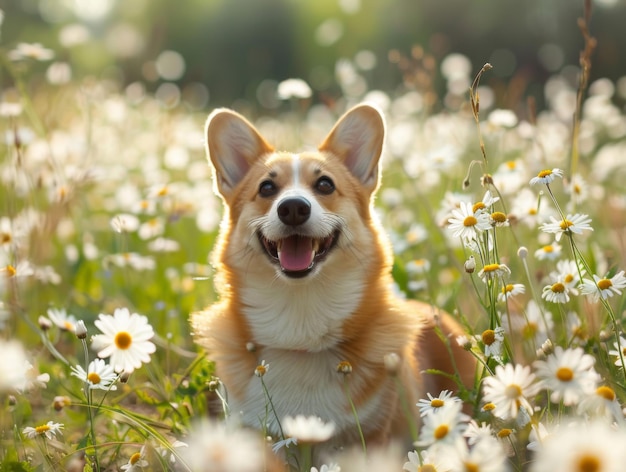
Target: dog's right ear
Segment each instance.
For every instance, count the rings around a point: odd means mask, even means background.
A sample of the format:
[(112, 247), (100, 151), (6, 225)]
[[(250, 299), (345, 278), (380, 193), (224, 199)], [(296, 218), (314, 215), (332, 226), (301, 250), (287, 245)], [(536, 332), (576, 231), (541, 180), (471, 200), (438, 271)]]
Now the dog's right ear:
[(238, 113), (228, 109), (217, 109), (210, 114), (205, 127), (207, 152), (209, 158), (215, 170), (215, 174), (217, 189), (221, 195), (227, 198), (247, 172), (256, 159), (263, 155), (274, 151), (273, 147), (267, 143), (251, 123)]

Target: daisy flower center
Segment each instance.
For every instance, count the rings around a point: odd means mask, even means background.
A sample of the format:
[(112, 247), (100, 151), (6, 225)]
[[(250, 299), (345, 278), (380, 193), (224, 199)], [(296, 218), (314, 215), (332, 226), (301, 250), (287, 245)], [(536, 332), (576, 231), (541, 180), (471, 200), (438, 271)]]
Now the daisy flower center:
[(87, 375), (87, 380), (93, 384), (98, 384), (101, 382), (101, 378), (100, 375), (95, 372), (92, 372)]
[(566, 283), (570, 283), (574, 280), (574, 276), (571, 274), (567, 274), (564, 278), (564, 282)]
[(5, 269), (8, 277), (12, 277), (16, 275), (17, 272), (15, 268), (11, 265), (7, 265)]
[(432, 400), (430, 405), (434, 408), (439, 408), (443, 406), (444, 406), (445, 402), (443, 400), (436, 398)]
[(563, 231), (567, 230), (570, 227), (574, 225), (574, 224), (572, 221), (565, 219), (561, 221), (559, 226)]
[(11, 242), (11, 235), (7, 233), (0, 233), (0, 243), (5, 244)]
[(505, 223), (507, 219), (505, 214), (502, 212), (494, 212), (491, 214), (491, 218), (492, 218), (494, 222), (499, 223)]
[(141, 458), (141, 453), (137, 452), (138, 453), (135, 453), (130, 457), (129, 462), (132, 465), (136, 464)]
[(507, 285), (503, 287), (502, 292), (503, 293), (505, 294), (512, 291), (514, 289), (514, 285), (512, 284), (507, 284)]
[(472, 212), (475, 213), (480, 210), (485, 209), (485, 204), (482, 202), (478, 202), (474, 204), (472, 208)]
[(434, 437), (438, 440), (440, 440), (447, 436), (447, 435), (449, 431), (449, 427), (446, 425), (440, 425), (435, 429), (434, 433)]
[(551, 245), (547, 245), (543, 247), (543, 251), (547, 253), (552, 253), (554, 251), (554, 247)]
[(480, 468), (477, 464), (469, 462), (466, 462), (462, 465), (464, 465), (464, 468), (465, 472), (480, 472)]
[(495, 331), (493, 330), (485, 330), (482, 334), (482, 340), (484, 344), (489, 346), (495, 342)]
[(115, 335), (114, 342), (117, 348), (122, 350), (126, 350), (131, 346), (132, 342), (132, 337), (130, 333), (124, 331), (120, 331)]
[(601, 386), (597, 388), (596, 393), (599, 396), (611, 402), (615, 400), (616, 396), (614, 390), (607, 386)]
[(552, 292), (557, 293), (561, 293), (565, 292), (565, 285), (562, 283), (558, 282), (554, 284), (551, 287)]
[(606, 290), (613, 286), (612, 282), (610, 279), (606, 279), (606, 278), (598, 281), (597, 284), (598, 288), (602, 290)]
[(44, 434), (50, 430), (50, 427), (46, 424), (44, 425), (42, 425), (35, 427), (35, 430), (37, 434)]
[(466, 227), (471, 227), (475, 226), (478, 222), (476, 218), (473, 216), (468, 216), (464, 219), (463, 224)]
[(510, 384), (505, 388), (504, 393), (506, 397), (510, 399), (514, 399), (518, 398), (522, 395), (522, 391), (521, 387), (516, 384)]
[(576, 472), (596, 472), (600, 471), (602, 466), (601, 462), (597, 456), (591, 455), (584, 455), (579, 458), (578, 462), (575, 467)]
[(495, 409), (496, 407), (494, 403), (490, 402), (488, 403), (487, 403), (483, 406), (483, 410), (486, 411), (491, 411)]
[(424, 465), (418, 468), (417, 471), (420, 472), (437, 472), (437, 470), (434, 465), (428, 464), (424, 464)]
[(550, 169), (546, 170), (542, 170), (542, 171), (538, 173), (538, 177), (540, 178), (544, 178), (551, 175), (552, 174), (552, 170), (548, 170)]
[(70, 322), (66, 320), (63, 323), (64, 328), (68, 331), (74, 331), (75, 329), (74, 325)]
[(571, 368), (567, 367), (561, 367), (556, 371), (556, 375), (557, 379), (563, 382), (568, 382), (572, 381), (574, 377), (574, 373)]
[(483, 272), (485, 273), (489, 273), (497, 271), (500, 267), (500, 265), (496, 263), (492, 264), (488, 264), (483, 267)]
[(505, 428), (498, 431), (497, 436), (500, 438), (505, 438), (511, 435), (513, 431), (511, 429)]

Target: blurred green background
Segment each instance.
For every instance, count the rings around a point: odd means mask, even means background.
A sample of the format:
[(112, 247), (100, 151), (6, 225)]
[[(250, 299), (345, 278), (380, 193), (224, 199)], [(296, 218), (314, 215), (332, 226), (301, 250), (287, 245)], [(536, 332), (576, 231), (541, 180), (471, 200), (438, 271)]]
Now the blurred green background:
[[(495, 91), (500, 107), (519, 102), (518, 98), (533, 95), (541, 107), (544, 82), (551, 74), (564, 71), (574, 78), (583, 41), (576, 20), (583, 14), (584, 0), (179, 0), (3, 0), (0, 4), (5, 13), (1, 41), (4, 48), (14, 47), (18, 42), (39, 42), (55, 51), (57, 60), (71, 63), (74, 77), (90, 74), (115, 79), (123, 86), (140, 80), (150, 92), (166, 82), (175, 83), (196, 108), (210, 108), (243, 100), (269, 109), (276, 105), (262, 90), (275, 90), (274, 83), (291, 77), (303, 78), (312, 86), (315, 100), (332, 100), (342, 95), (335, 79), (337, 61), (342, 58), (353, 60), (363, 70), (371, 89), (393, 90), (404, 85), (397, 57), (413, 57), (418, 67), (436, 66), (448, 53), (460, 53), (470, 58), (474, 74), (487, 61), (495, 67), (486, 79)], [(607, 77), (616, 80), (626, 73), (626, 0), (603, 0), (593, 2), (591, 29), (599, 44), (593, 58), (592, 78)], [(433, 77), (434, 86), (443, 89), (446, 83), (438, 77)]]

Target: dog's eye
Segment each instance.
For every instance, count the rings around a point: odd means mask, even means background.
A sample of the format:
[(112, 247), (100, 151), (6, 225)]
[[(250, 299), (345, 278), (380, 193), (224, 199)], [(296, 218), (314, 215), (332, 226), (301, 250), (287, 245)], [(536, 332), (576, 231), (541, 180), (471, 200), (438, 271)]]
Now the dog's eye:
[(328, 177), (325, 176), (318, 179), (315, 185), (315, 189), (322, 194), (326, 195), (330, 194), (335, 191), (335, 186), (332, 180)]
[(259, 195), (263, 197), (269, 197), (274, 196), (277, 192), (277, 188), (274, 182), (270, 181), (271, 180), (266, 180), (261, 183), (259, 187)]

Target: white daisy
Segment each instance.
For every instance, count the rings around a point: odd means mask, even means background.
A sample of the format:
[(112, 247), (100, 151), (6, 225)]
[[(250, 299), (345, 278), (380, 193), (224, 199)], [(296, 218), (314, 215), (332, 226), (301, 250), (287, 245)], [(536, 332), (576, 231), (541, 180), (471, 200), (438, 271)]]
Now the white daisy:
[(561, 282), (556, 282), (552, 284), (544, 286), (542, 293), (542, 298), (550, 302), (555, 303), (566, 303), (570, 301), (569, 295), (568, 293), (569, 291), (566, 285)]
[(477, 239), (479, 233), (491, 229), (490, 218), (488, 213), (479, 209), (475, 213), (471, 204), (464, 202), (460, 202), (458, 209), (452, 210), (452, 215), (448, 220), (448, 228), (452, 233), (454, 237), (459, 237), (464, 240), (472, 240)]
[(484, 265), (482, 269), (479, 271), (478, 276), (486, 283), (491, 280), (497, 277), (502, 277), (510, 275), (511, 273), (510, 269), (505, 264), (493, 263)]
[(102, 359), (97, 358), (89, 363), (87, 372), (79, 365), (71, 367), (72, 375), (76, 376), (84, 382), (89, 384), (89, 389), (116, 390), (117, 387), (113, 384), (116, 380), (118, 376), (114, 371), (113, 367), (107, 363)]
[(115, 310), (114, 315), (100, 314), (99, 319), (95, 321), (95, 325), (103, 334), (93, 336), (92, 347), (97, 351), (100, 358), (111, 357), (110, 362), (116, 372), (125, 372), (129, 373), (138, 368), (144, 363), (150, 362), (150, 355), (156, 351), (156, 346), (149, 340), (154, 336), (154, 332), (146, 317), (135, 313), (131, 314), (127, 308), (120, 308)]
[(512, 284), (505, 284), (502, 288), (501, 293), (498, 294), (498, 301), (505, 302), (508, 298), (513, 297), (517, 295), (525, 293), (525, 285), (518, 283)]
[(594, 417), (605, 418), (610, 421), (614, 421), (623, 426), (624, 424), (624, 415), (620, 404), (617, 399), (615, 391), (610, 387), (602, 385), (595, 389), (594, 393), (582, 399), (578, 406), (577, 410), (579, 414), (586, 414)]
[(530, 366), (507, 364), (503, 366), (499, 365), (496, 367), (494, 376), (486, 377), (483, 381), (483, 386), (484, 400), (494, 405), (493, 414), (503, 419), (515, 419), (521, 407), (530, 412), (534, 411), (528, 399), (538, 393), (539, 389), (539, 385), (535, 383), (536, 376), (531, 371)]
[(608, 354), (615, 357), (616, 359), (614, 362), (615, 365), (619, 367), (625, 367), (622, 363), (622, 358), (626, 363), (626, 338), (619, 336), (619, 342), (613, 342), (614, 349), (608, 351)]
[(537, 176), (532, 178), (530, 181), (530, 185), (543, 184), (549, 184), (554, 181), (556, 177), (563, 178), (563, 170), (556, 168), (552, 169), (548, 169), (540, 171)]
[(578, 295), (577, 287), (580, 281), (581, 275), (585, 275), (586, 271), (584, 268), (578, 268), (578, 266), (574, 260), (562, 260), (557, 262), (556, 268), (557, 270), (550, 273), (551, 280), (562, 282), (573, 295)]
[(584, 278), (579, 288), (583, 294), (592, 296), (595, 302), (601, 298), (605, 300), (616, 294), (621, 295), (622, 294), (621, 289), (626, 288), (626, 278), (624, 274), (623, 270), (609, 278), (601, 278), (593, 273), (593, 281)]
[(539, 227), (543, 232), (555, 234), (556, 241), (558, 242), (564, 233), (573, 234), (582, 234), (583, 231), (588, 230), (593, 231), (593, 228), (589, 224), (592, 220), (585, 214), (578, 214), (572, 215), (568, 214), (564, 219), (558, 220), (552, 216), (550, 216), (551, 223), (544, 223)]
[(149, 465), (148, 461), (145, 458), (146, 453), (144, 445), (139, 452), (133, 454), (129, 459), (128, 463), (122, 466), (121, 465), (121, 470), (129, 472), (134, 472), (140, 470)]
[(434, 412), (445, 406), (447, 403), (454, 402), (461, 402), (460, 398), (454, 396), (452, 392), (447, 390), (442, 390), (438, 396), (434, 397), (429, 393), (427, 393), (428, 399), (420, 399), (416, 404), (420, 411), (420, 416), (424, 416), (432, 412)]
[(593, 394), (600, 379), (594, 368), (595, 358), (589, 354), (585, 354), (582, 348), (564, 349), (560, 346), (556, 346), (554, 352), (544, 360), (535, 361), (534, 365), (536, 374), (543, 382), (542, 387), (550, 392), (550, 399), (554, 404), (562, 401), (564, 405), (572, 405), (577, 403), (585, 396)]
[(484, 345), (485, 356), (490, 357), (501, 358), (504, 342), (504, 330), (502, 327), (498, 327), (494, 330), (488, 329), (484, 331), (481, 336), (481, 339)]
[(562, 428), (550, 434), (542, 440), (543, 446), (536, 453), (529, 472), (584, 472), (588, 471), (601, 472), (620, 472), (624, 470), (624, 463), (626, 463), (626, 450), (623, 446), (626, 442), (626, 434), (623, 429), (616, 429), (604, 421), (588, 424), (580, 424)]
[(63, 424), (52, 422), (54, 421), (50, 421), (45, 424), (35, 427), (25, 427), (22, 432), (26, 437), (32, 439), (40, 436), (44, 436), (50, 440), (54, 438), (57, 434), (62, 434)]
[(448, 463), (448, 460), (445, 454), (437, 454), (436, 452), (428, 450), (424, 450), (419, 452), (415, 451), (408, 452), (408, 457), (409, 461), (404, 464), (403, 469), (404, 471), (413, 472), (425, 472), (429, 471), (436, 472), (448, 472), (452, 471)]
[(264, 361), (266, 360), (262, 360), (261, 364), (256, 367), (254, 372), (255, 376), (259, 377), (263, 377), (268, 371), (270, 366), (268, 366), (270, 365)]
[(494, 433), (490, 425), (483, 422), (479, 425), (476, 420), (472, 419), (467, 426), (467, 428), (463, 435), (467, 440), (467, 441), (470, 446), (476, 444), (481, 438), (486, 437), (493, 437)]
[(68, 314), (65, 308), (49, 308), (47, 311), (48, 318), (59, 328), (63, 330), (71, 332), (75, 332), (77, 321), (76, 317), (72, 314)]
[(423, 422), (418, 441), (415, 444), (419, 446), (430, 446), (434, 444), (441, 445), (453, 445), (462, 440), (462, 435), (465, 429), (465, 424), (471, 419), (461, 411), (463, 406), (461, 402), (448, 402), (442, 407), (429, 413), (423, 417)]
[(284, 419), (282, 424), (284, 432), (287, 436), (295, 438), (300, 442), (309, 443), (317, 443), (326, 441), (331, 438), (335, 430), (335, 424), (332, 422), (325, 422), (320, 418), (316, 416), (310, 416), (298, 415), (295, 417), (288, 416)]
[(555, 260), (561, 257), (562, 251), (562, 246), (557, 243), (554, 243), (543, 246), (535, 251), (534, 255), (537, 259), (542, 260)]
[(507, 463), (507, 455), (502, 443), (492, 437), (486, 436), (481, 436), (479, 440), (471, 447), (468, 448), (465, 444), (456, 448), (456, 451), (450, 453), (449, 459), (452, 466), (451, 470), (456, 471), (489, 472), (505, 472), (509, 470)]
[(20, 342), (15, 340), (5, 341), (0, 339), (0, 352), (2, 352), (2, 362), (0, 362), (0, 392), (22, 388), (27, 382), (26, 369), (23, 367), (28, 363), (25, 350)]

